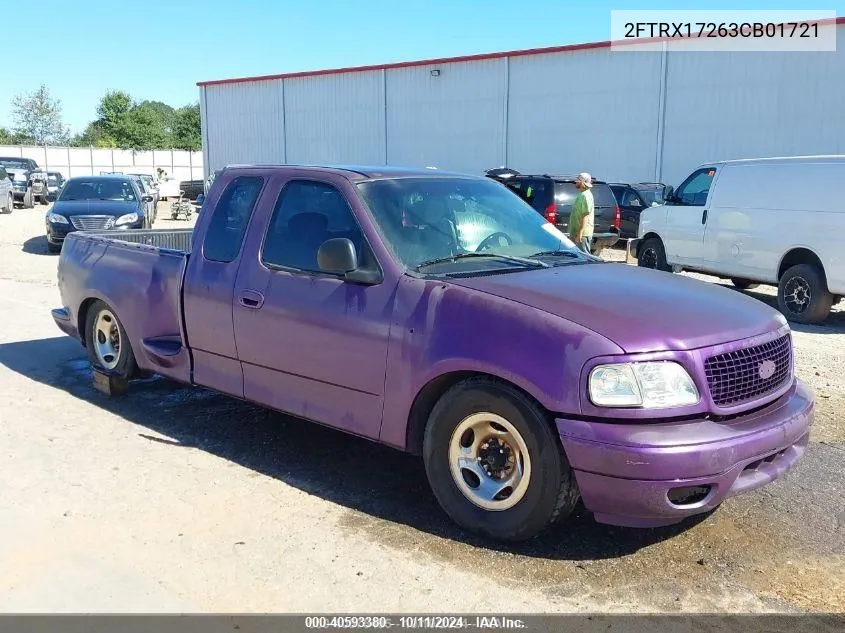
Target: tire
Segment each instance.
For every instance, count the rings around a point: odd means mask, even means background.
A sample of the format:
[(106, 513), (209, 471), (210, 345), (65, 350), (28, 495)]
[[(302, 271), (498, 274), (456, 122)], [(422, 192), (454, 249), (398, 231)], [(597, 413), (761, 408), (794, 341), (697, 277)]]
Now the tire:
[[(91, 305), (86, 313), (85, 336), (85, 341), (89, 359), (93, 366), (125, 380), (129, 380), (136, 376), (138, 369), (134, 354), (126, 332), (113, 310), (105, 303), (98, 300)], [(101, 347), (97, 344), (109, 343), (101, 329), (110, 323), (116, 328), (120, 348), (114, 349), (113, 340), (111, 345)], [(98, 336), (98, 325), (104, 336)], [(110, 346), (115, 353), (107, 353)], [(114, 329), (110, 333), (114, 336)]]
[(736, 278), (732, 278), (731, 281), (736, 288), (740, 290), (748, 290), (758, 288), (759, 284), (748, 280)]
[(4, 208), (4, 212), (8, 214), (11, 214), (13, 210), (14, 206), (14, 198), (12, 194), (9, 194), (7, 200), (6, 205)]
[[(427, 476), (435, 496), (446, 514), (459, 526), (473, 533), (496, 540), (516, 542), (531, 539), (557, 520), (571, 513), (579, 497), (577, 485), (556, 433), (552, 429), (545, 412), (526, 395), (504, 382), (486, 378), (472, 378), (455, 385), (442, 396), (430, 415), (424, 436), (423, 455)], [(500, 471), (499, 482), (517, 474), (514, 464), (494, 463), (502, 457), (484, 446), (491, 438), (491, 422), (508, 431), (505, 447), (516, 462), (523, 463), (522, 475), (502, 500), (495, 495), (482, 499), (471, 490), (474, 483), (477, 489), (481, 482), (496, 483), (496, 479), (485, 475), (480, 458), (486, 456), (495, 461), (487, 463), (488, 467), (511, 469), (511, 473)], [(461, 454), (472, 468), (461, 469), (457, 458)], [(461, 453), (461, 447), (469, 439), (473, 440), (467, 453)], [(523, 459), (518, 459), (513, 447), (517, 448)], [(469, 430), (475, 424), (476, 431)]]
[(653, 237), (645, 240), (638, 249), (638, 266), (662, 271), (670, 273), (671, 269), (666, 260), (665, 249), (662, 242), (659, 238)]
[(23, 208), (29, 209), (34, 208), (33, 200), (33, 196), (31, 191), (27, 191), (24, 195), (23, 200)]
[(822, 271), (816, 266), (809, 264), (801, 264), (790, 267), (780, 278), (778, 286), (778, 307), (788, 320), (806, 324), (816, 324), (824, 322), (830, 313), (834, 298), (828, 289)]

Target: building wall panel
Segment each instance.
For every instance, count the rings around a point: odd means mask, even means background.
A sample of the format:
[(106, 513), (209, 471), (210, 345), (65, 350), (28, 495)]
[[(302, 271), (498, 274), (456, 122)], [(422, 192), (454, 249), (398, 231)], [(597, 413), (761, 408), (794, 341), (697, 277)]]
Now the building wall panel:
[(385, 119), (383, 70), (350, 74), (316, 76), (284, 80), (284, 104), (285, 108), (287, 163), (321, 164), (385, 164)]
[(573, 173), (588, 171), (603, 179), (648, 179), (654, 175), (659, 99), (660, 53), (640, 51), (622, 53), (605, 48), (519, 57), (510, 60), (508, 128), (508, 164), (521, 171), (547, 173)]
[(206, 124), (206, 145), (203, 150), (210, 169), (218, 169), (228, 164), (249, 163), (285, 163), (284, 132), (284, 122), (282, 104), (282, 80), (274, 80), (204, 87), (203, 104), (204, 102), (203, 120)]
[(749, 53), (715, 54), (673, 52), (668, 55), (664, 152), (662, 158), (664, 181), (675, 186), (699, 164), (710, 161), (744, 158), (814, 154), (845, 154), (845, 24), (837, 27), (838, 45), (837, 52), (809, 53)]
[[(428, 166), (476, 173), (501, 164), (504, 158), (504, 108), (506, 93), (507, 59), (494, 59), (471, 62), (453, 63), (391, 69), (387, 70), (387, 163), (393, 165)], [(431, 70), (440, 70), (439, 76), (432, 76)]]

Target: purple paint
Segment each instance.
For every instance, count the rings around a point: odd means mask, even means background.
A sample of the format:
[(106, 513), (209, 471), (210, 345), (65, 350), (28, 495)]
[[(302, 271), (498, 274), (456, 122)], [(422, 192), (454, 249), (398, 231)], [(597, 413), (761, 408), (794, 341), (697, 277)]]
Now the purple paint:
[[(602, 522), (633, 526), (666, 525), (715, 507), (727, 497), (762, 486), (787, 471), (804, 452), (813, 415), (813, 395), (793, 375), (789, 329), (781, 315), (762, 303), (726, 289), (661, 272), (609, 264), (561, 266), (503, 274), (442, 278), (413, 274), (394, 253), (356, 185), (374, 179), (446, 177), (442, 172), (288, 167), (225, 169), (214, 182), (194, 230), (190, 255), (100, 235), (71, 234), (65, 242), (58, 270), (63, 308), (52, 312), (59, 328), (79, 340), (88, 301), (100, 298), (112, 307), (123, 324), (141, 369), (183, 382), (200, 385), (413, 452), (419, 452), (419, 430), (411, 423), (414, 402), (427, 385), (469, 373), (493, 375), (522, 389), (549, 413), (575, 474), (585, 506)], [(262, 245), (281, 189), (294, 179), (314, 179), (331, 185), (344, 196), (381, 269), (382, 282), (370, 285), (265, 266), (261, 260)], [(588, 395), (589, 372), (600, 363), (666, 359), (683, 364), (702, 397), (695, 405), (655, 410), (608, 408), (594, 405)], [(241, 246), (232, 262), (206, 260), (202, 245), (218, 203), (229, 184), (242, 175), (265, 178)], [(666, 496), (671, 487), (712, 485), (706, 498), (688, 506), (671, 505)], [(786, 378), (772, 388), (753, 381), (780, 380), (766, 353), (771, 349), (787, 355)], [(732, 399), (730, 390), (754, 395)], [(741, 355), (746, 364), (724, 364)], [(721, 405), (710, 396), (717, 389)]]

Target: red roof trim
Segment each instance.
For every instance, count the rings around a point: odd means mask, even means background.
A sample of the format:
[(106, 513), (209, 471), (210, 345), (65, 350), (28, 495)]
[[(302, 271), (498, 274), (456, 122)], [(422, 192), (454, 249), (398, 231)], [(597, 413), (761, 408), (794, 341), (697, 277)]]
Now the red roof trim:
[[(208, 86), (317, 76), (393, 69), (451, 63), (465, 62), (542, 54), (546, 54), (603, 48), (624, 45), (633, 45), (663, 41), (671, 38), (643, 38), (634, 40), (605, 41), (588, 43), (519, 50), (420, 60), (383, 64), (296, 72), (197, 82), (197, 86)], [(819, 25), (834, 24), (845, 24), (845, 17), (838, 17), (834, 19), (821, 19), (817, 21)]]

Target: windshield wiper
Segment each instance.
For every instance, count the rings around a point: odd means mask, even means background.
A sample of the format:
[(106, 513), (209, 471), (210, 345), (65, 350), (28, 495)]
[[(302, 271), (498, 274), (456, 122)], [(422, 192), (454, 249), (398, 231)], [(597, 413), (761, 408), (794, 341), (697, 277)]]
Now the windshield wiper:
[(446, 257), (437, 258), (425, 261), (416, 266), (415, 270), (419, 271), (423, 268), (441, 263), (454, 262), (463, 259), (484, 257), (485, 258), (497, 258), (507, 261), (537, 268), (546, 268), (550, 265), (534, 259), (491, 253), (473, 253), (461, 253)]
[(543, 251), (533, 254), (529, 257), (556, 256), (564, 256), (572, 258), (580, 258), (582, 254), (578, 251), (566, 250), (551, 250), (547, 251)]

